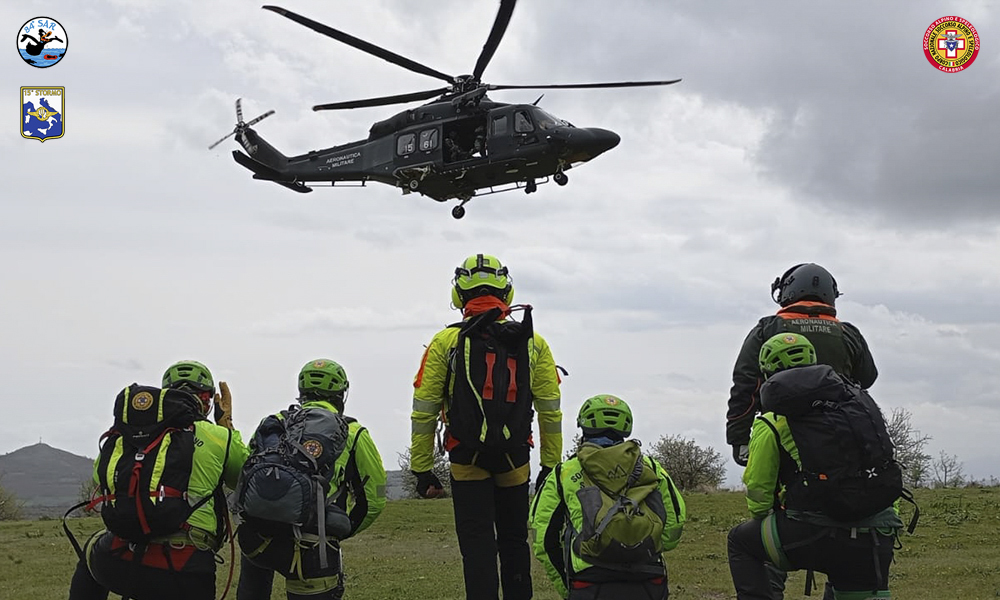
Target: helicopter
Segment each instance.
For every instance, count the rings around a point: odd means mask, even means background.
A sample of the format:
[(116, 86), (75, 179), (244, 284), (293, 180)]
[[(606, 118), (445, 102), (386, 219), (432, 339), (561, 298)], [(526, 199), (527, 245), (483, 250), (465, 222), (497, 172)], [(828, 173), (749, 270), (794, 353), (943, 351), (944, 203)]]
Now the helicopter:
[(445, 81), (447, 85), (433, 89), (397, 95), (316, 105), (314, 111), (351, 109), (434, 100), (372, 124), (366, 139), (287, 157), (262, 138), (252, 127), (276, 111), (270, 110), (249, 121), (244, 121), (240, 98), (236, 100), (236, 124), (233, 130), (208, 148), (212, 149), (233, 135), (245, 151), (233, 150), (233, 160), (253, 173), (253, 179), (270, 181), (300, 193), (312, 192), (313, 187), (364, 186), (369, 180), (399, 187), (404, 195), (416, 192), (440, 202), (457, 199), (451, 215), (458, 220), (466, 214), (464, 205), (473, 198), (519, 188), (530, 194), (550, 178), (561, 187), (568, 183), (567, 171), (619, 145), (620, 138), (615, 132), (598, 128), (578, 128), (538, 107), (541, 96), (532, 104), (511, 104), (492, 101), (486, 92), (517, 89), (586, 89), (661, 86), (676, 83), (680, 80), (534, 85), (500, 85), (484, 83), (481, 78), (507, 29), (517, 0), (501, 0), (497, 16), (471, 74), (450, 75), (278, 6), (261, 6), (312, 30), (411, 71)]

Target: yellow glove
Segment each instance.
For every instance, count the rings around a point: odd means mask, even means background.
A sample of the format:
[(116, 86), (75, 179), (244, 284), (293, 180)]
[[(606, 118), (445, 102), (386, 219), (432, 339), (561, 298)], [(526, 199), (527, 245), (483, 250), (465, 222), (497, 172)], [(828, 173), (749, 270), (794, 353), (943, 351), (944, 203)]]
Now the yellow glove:
[(219, 382), (219, 388), (221, 393), (217, 392), (214, 399), (214, 417), (216, 424), (225, 427), (229, 429), (233, 429), (232, 416), (232, 400), (229, 388), (227, 382)]

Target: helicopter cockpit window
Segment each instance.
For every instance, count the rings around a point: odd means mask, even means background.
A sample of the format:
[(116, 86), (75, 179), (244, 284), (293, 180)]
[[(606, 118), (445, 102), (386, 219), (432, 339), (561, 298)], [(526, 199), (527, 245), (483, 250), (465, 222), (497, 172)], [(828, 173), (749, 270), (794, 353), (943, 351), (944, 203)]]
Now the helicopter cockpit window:
[(500, 136), (505, 134), (507, 130), (507, 115), (504, 115), (493, 118), (493, 136)]
[(563, 120), (555, 117), (541, 109), (536, 109), (535, 114), (536, 121), (540, 129), (550, 129), (568, 124)]
[(416, 135), (411, 133), (399, 136), (397, 140), (397, 154), (401, 156), (412, 154), (416, 149)]
[(534, 131), (534, 127), (526, 111), (516, 111), (514, 117), (514, 130), (518, 133), (528, 133)]
[(439, 143), (439, 139), (438, 130), (435, 128), (421, 131), (419, 135), (419, 146), (421, 151), (431, 151), (437, 148)]

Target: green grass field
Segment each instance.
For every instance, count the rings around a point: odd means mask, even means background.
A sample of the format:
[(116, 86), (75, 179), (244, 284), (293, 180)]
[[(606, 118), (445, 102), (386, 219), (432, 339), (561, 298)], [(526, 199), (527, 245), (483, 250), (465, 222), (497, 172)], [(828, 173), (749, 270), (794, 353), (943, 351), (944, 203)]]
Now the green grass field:
[[(914, 536), (905, 535), (891, 572), (893, 596), (902, 600), (983, 599), (1000, 597), (1000, 488), (951, 490), (918, 490), (917, 499), (923, 513)], [(347, 595), (350, 599), (463, 599), (461, 560), (454, 534), (450, 500), (390, 502), (379, 520), (361, 536), (344, 544), (345, 567), (349, 577)], [(721, 599), (734, 597), (726, 560), (726, 532), (745, 517), (743, 497), (737, 493), (687, 494), (689, 519), (679, 548), (667, 554), (673, 599)], [(0, 600), (65, 599), (76, 558), (57, 520), (0, 522)], [(534, 577), (535, 598), (546, 600), (558, 598), (536, 561)], [(82, 539), (101, 526), (97, 518), (71, 520), (72, 530)], [(786, 598), (802, 598), (804, 573), (794, 573), (789, 579)], [(218, 584), (221, 595), (229, 569), (229, 546), (224, 549), (226, 564), (219, 569)], [(283, 585), (278, 576), (272, 599), (284, 598)], [(817, 599), (823, 595), (820, 589), (811, 596)], [(231, 588), (227, 597), (236, 598)]]

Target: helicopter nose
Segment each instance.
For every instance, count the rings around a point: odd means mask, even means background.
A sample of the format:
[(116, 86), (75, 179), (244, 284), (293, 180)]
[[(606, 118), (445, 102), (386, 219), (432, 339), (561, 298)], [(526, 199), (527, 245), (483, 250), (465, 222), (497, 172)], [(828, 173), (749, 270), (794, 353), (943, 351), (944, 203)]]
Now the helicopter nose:
[(593, 140), (589, 143), (593, 157), (614, 148), (619, 144), (621, 139), (619, 135), (612, 131), (598, 128), (588, 128)]
[(589, 160), (617, 146), (620, 142), (620, 137), (612, 131), (598, 128), (573, 129), (572, 135), (566, 141), (566, 147), (563, 153), (563, 157), (570, 162), (581, 162)]

